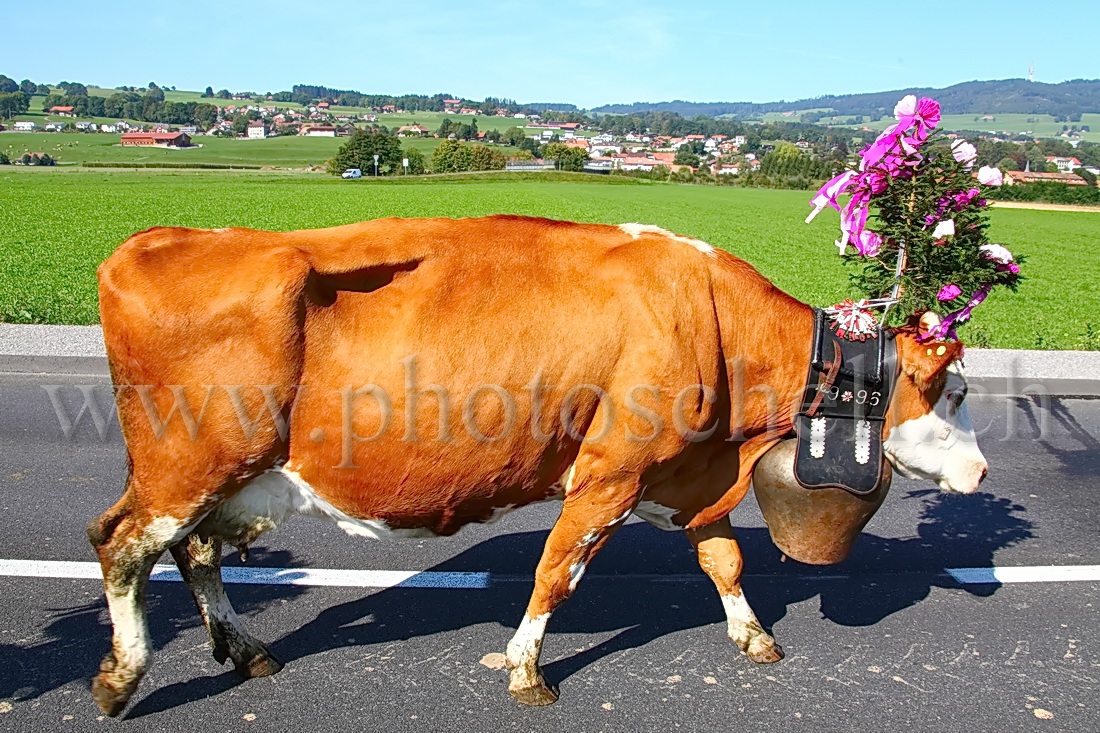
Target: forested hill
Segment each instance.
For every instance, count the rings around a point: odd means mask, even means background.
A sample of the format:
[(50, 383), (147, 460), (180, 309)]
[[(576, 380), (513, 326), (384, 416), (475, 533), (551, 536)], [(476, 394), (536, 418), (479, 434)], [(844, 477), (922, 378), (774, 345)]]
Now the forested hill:
[(831, 108), (841, 115), (863, 115), (870, 116), (891, 114), (895, 103), (906, 94), (931, 97), (939, 101), (945, 114), (988, 114), (1003, 113), (1048, 114), (1060, 117), (1081, 113), (1100, 113), (1100, 79), (1087, 80), (1081, 79), (1052, 84), (1016, 79), (965, 82), (942, 89), (914, 88), (872, 93), (845, 95), (831, 95), (791, 102), (757, 103), (699, 103), (682, 101), (605, 105), (591, 111), (606, 114), (639, 114), (651, 111), (671, 111), (686, 117), (730, 115), (740, 117), (755, 117), (766, 113)]

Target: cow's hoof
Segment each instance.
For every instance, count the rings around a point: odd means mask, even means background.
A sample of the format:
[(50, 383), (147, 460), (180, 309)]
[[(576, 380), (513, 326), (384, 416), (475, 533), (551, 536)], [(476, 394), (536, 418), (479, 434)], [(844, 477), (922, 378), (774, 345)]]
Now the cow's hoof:
[(750, 643), (745, 653), (753, 662), (761, 664), (774, 663), (784, 659), (784, 653), (780, 645), (777, 644), (773, 638), (767, 635), (762, 635), (754, 638)]
[(239, 662), (235, 660), (235, 669), (242, 678), (246, 679), (270, 676), (280, 672), (284, 665), (270, 653), (265, 650), (247, 659), (243, 659)]
[(114, 717), (118, 716), (125, 707), (137, 686), (137, 681), (129, 685), (118, 686), (106, 679), (101, 674), (92, 679), (91, 691), (93, 699), (97, 705), (107, 716)]
[(550, 705), (557, 701), (559, 696), (557, 692), (544, 683), (535, 685), (522, 687), (509, 687), (509, 692), (518, 703), (530, 706), (545, 706)]

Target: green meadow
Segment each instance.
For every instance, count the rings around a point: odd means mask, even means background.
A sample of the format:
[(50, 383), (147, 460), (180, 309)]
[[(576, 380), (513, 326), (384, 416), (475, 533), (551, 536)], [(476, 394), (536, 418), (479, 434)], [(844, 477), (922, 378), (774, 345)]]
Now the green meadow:
[[(713, 243), (749, 261), (788, 292), (808, 302), (825, 306), (851, 294), (834, 246), (837, 218), (828, 211), (808, 226), (802, 222), (809, 209), (807, 192), (689, 186), (570, 174), (531, 175), (481, 174), (443, 180), (422, 178), (345, 181), (320, 174), (276, 172), (206, 172), (34, 169), (0, 167), (0, 288), (0, 321), (85, 324), (98, 322), (94, 267), (132, 233), (154, 226), (243, 227), (278, 230), (322, 227), (387, 216), (475, 216), (508, 213), (604, 223), (640, 222), (654, 224)], [(991, 211), (993, 237), (1028, 259), (1019, 294), (997, 293), (978, 309), (974, 325), (964, 328), (960, 336), (982, 345), (1009, 348), (1098, 348), (1100, 288), (1093, 277), (1100, 267), (1095, 237), (1100, 228), (1100, 213), (1002, 209)]]
[[(1005, 113), (1007, 114), (983, 115), (968, 114), (962, 115), (944, 115), (939, 125), (949, 131), (976, 131), (996, 135), (1012, 135), (1023, 133), (1040, 138), (1057, 138), (1062, 134), (1063, 126), (1090, 127), (1090, 132), (1080, 132), (1080, 140), (1092, 142), (1100, 142), (1100, 114), (1083, 114), (1080, 122), (1072, 123), (1056, 122), (1052, 115)], [(878, 130), (884, 129), (895, 121), (892, 117), (885, 117), (876, 122), (865, 122), (866, 126)], [(822, 119), (820, 124), (850, 124), (850, 118), (842, 117), (837, 123), (832, 123), (829, 118)]]

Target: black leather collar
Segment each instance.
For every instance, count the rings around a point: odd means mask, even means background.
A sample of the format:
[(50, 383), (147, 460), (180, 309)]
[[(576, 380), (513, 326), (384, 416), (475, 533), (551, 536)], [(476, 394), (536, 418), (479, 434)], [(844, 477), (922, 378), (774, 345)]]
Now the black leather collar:
[(828, 325), (828, 318), (822, 310), (814, 309), (815, 326), (807, 384), (794, 424), (798, 443), (795, 461), (795, 478), (806, 489), (840, 488), (857, 495), (865, 495), (875, 491), (881, 481), (883, 469), (882, 433), (886, 413), (898, 376), (897, 348), (893, 333), (880, 327), (875, 335), (862, 341), (839, 337)]

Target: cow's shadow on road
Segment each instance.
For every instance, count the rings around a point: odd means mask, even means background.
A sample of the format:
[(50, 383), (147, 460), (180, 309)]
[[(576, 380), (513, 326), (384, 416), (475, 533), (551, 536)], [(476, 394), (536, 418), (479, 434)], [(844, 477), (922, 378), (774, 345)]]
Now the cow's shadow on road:
[[(961, 588), (976, 596), (993, 596), (997, 585), (959, 586), (941, 571), (947, 567), (989, 567), (998, 551), (1030, 538), (1032, 524), (1022, 516), (1026, 508), (994, 495), (951, 496), (923, 490), (899, 498), (920, 503), (920, 521), (913, 536), (899, 540), (865, 533), (846, 563), (822, 569), (783, 561), (764, 528), (740, 528), (737, 533), (746, 561), (745, 593), (764, 625), (770, 628), (784, 618), (789, 606), (819, 596), (821, 615), (840, 625), (869, 626), (926, 598), (934, 587)], [(661, 532), (638, 522), (624, 526), (592, 564), (576, 595), (554, 615), (544, 661), (547, 680), (556, 684), (604, 657), (686, 629), (715, 624), (715, 644), (723, 643), (723, 614), (714, 587), (702, 574), (682, 534)], [(429, 569), (436, 571), (486, 571), (503, 580), (483, 589), (390, 588), (324, 609), (312, 620), (279, 639), (265, 639), (276, 656), (287, 663), (337, 648), (391, 643), (488, 624), (500, 626), (485, 639), (485, 651), (501, 650), (523, 614), (546, 532), (522, 532), (493, 537)], [(40, 641), (29, 646), (0, 643), (0, 699), (30, 699), (71, 682), (93, 676), (110, 635), (102, 601), (56, 611)], [(150, 591), (150, 625), (155, 648), (159, 648), (200, 623), (181, 584), (156, 583)], [(141, 695), (129, 715), (137, 718), (217, 695), (239, 684), (233, 672), (169, 684)], [(304, 594), (327, 591), (293, 586), (229, 586), (229, 595), (242, 616)], [(606, 640), (577, 654), (554, 644), (553, 634), (602, 634)], [(255, 559), (268, 566), (294, 566), (289, 552), (258, 553)], [(673, 583), (628, 577), (636, 574), (679, 576)]]
[[(1032, 523), (1021, 516), (1025, 507), (989, 494), (958, 496), (931, 491), (910, 492), (904, 499), (923, 503), (915, 536), (902, 540), (864, 533), (849, 559), (842, 564), (821, 569), (783, 560), (764, 528), (741, 528), (736, 531), (746, 560), (745, 594), (764, 625), (769, 628), (786, 616), (788, 606), (819, 595), (821, 615), (844, 626), (869, 626), (924, 599), (934, 587), (961, 588), (976, 596), (993, 596), (999, 584), (961, 586), (942, 571), (948, 567), (991, 567), (996, 552), (1032, 537)], [(547, 678), (555, 683), (610, 653), (639, 646), (670, 633), (725, 621), (715, 589), (702, 573), (681, 534), (661, 532), (639, 522), (624, 526), (591, 565), (577, 593), (554, 614), (550, 633), (597, 633), (620, 630), (616, 636), (591, 649), (546, 665)], [(273, 644), (273, 650), (287, 661), (338, 646), (387, 643), (493, 622), (506, 628), (496, 643), (500, 651), (524, 613), (546, 531), (504, 535), (484, 542), (430, 569), (436, 571), (484, 571), (516, 580), (496, 583), (487, 591), (392, 589), (323, 610), (316, 619)], [(640, 573), (661, 576), (695, 576), (699, 581), (659, 582), (629, 578)], [(554, 659), (551, 640), (547, 657)], [(335, 635), (336, 627), (349, 633)]]

